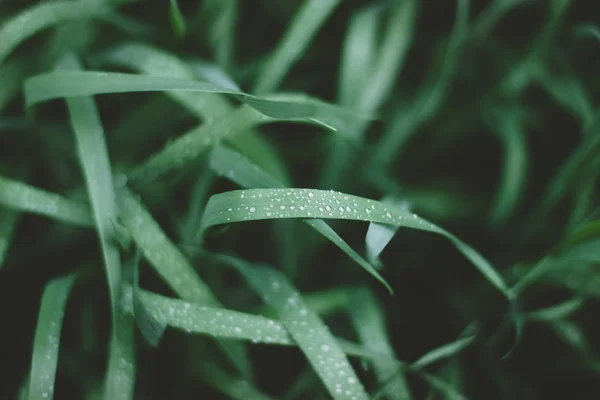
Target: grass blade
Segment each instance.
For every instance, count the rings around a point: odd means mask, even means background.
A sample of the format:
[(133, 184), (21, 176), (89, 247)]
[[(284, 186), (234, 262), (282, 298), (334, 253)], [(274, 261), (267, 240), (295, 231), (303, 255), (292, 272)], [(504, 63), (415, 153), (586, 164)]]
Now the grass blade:
[(450, 343), (441, 346), (428, 352), (417, 360), (412, 365), (416, 368), (423, 368), (442, 359), (449, 358), (454, 356), (473, 343), (475, 339), (475, 336), (467, 336), (469, 337), (460, 338)]
[(141, 299), (139, 284), (139, 263), (140, 253), (137, 251), (133, 267), (132, 301), (133, 314), (137, 323), (137, 325), (147, 342), (152, 346), (157, 347), (166, 329), (167, 325), (157, 320), (152, 316), (150, 311), (146, 307)]
[(19, 213), (12, 210), (0, 209), (0, 221), (3, 221), (0, 224), (0, 270), (1, 270), (9, 247), (11, 242), (14, 231), (18, 221)]
[[(193, 61), (189, 64), (172, 55), (160, 50), (144, 44), (132, 42), (122, 44), (104, 53), (97, 58), (100, 63), (115, 64), (119, 66), (129, 68), (150, 75), (192, 80), (201, 79), (237, 91), (241, 91), (238, 86), (226, 73), (214, 66), (201, 62)], [(208, 93), (174, 91), (166, 94), (199, 118), (210, 124), (218, 117), (231, 113), (237, 113), (226, 98), (218, 94)], [(258, 134), (245, 129), (244, 135), (236, 135), (241, 132), (233, 129), (231, 134), (225, 135), (238, 149), (243, 149), (244, 153), (279, 176), (286, 177), (283, 172), (283, 164), (277, 155), (264, 139)], [(188, 134), (196, 134), (200, 136), (206, 134), (207, 128), (197, 128)], [(261, 117), (268, 118), (257, 112)], [(213, 128), (218, 130), (217, 126), (213, 126)]]
[(311, 121), (331, 129), (343, 131), (347, 129), (361, 117), (351, 112), (329, 104), (305, 97), (301, 98), (296, 95), (296, 101), (273, 100), (254, 96), (211, 83), (197, 81), (154, 76), (105, 72), (83, 71), (72, 72), (62, 71), (58, 71), (38, 75), (28, 79), (25, 83), (25, 96), (28, 107), (40, 102), (65, 97), (88, 96), (100, 94), (157, 91), (181, 91), (211, 93), (228, 94), (242, 99), (250, 106), (267, 116), (281, 120), (300, 120)]
[(200, 234), (212, 226), (237, 222), (259, 220), (284, 218), (323, 219), (341, 219), (374, 222), (399, 227), (406, 227), (441, 234), (451, 241), (454, 245), (486, 278), (491, 283), (509, 299), (512, 295), (499, 273), (495, 271), (491, 264), (474, 249), (447, 231), (411, 213), (401, 210), (389, 208), (384, 204), (373, 200), (333, 191), (291, 188), (289, 189), (259, 189), (232, 191), (212, 196), (205, 210)]
[(108, 13), (109, 8), (99, 2), (87, 2), (58, 1), (42, 3), (30, 8), (7, 20), (3, 24), (0, 28), (0, 62), (0, 66), (8, 55), (21, 43), (38, 32), (46, 28), (73, 20), (95, 17), (99, 17)]
[(205, 20), (209, 20), (213, 23), (208, 27), (208, 39), (213, 51), (214, 57), (220, 67), (226, 70), (230, 70), (234, 60), (236, 25), (238, 18), (238, 12), (239, 4), (238, 0), (208, 0), (204, 2), (202, 13)]
[(21, 182), (0, 176), (0, 204), (11, 209), (46, 216), (53, 219), (71, 224), (88, 227), (93, 225), (93, 219), (88, 210), (80, 204), (67, 199), (57, 194), (45, 191), (26, 184)]
[(178, 296), (188, 301), (201, 304), (212, 305), (218, 304), (210, 288), (203, 282), (184, 256), (168, 238), (150, 214), (131, 191), (123, 188), (118, 197), (118, 203), (120, 210), (120, 222), (127, 228), (128, 232), (145, 257), (160, 276), (173, 290)]
[[(217, 307), (222, 306), (210, 288), (198, 275), (182, 253), (168, 238), (150, 214), (131, 191), (125, 189), (119, 194), (118, 201), (121, 212), (121, 221), (144, 256), (161, 277), (174, 291), (181, 298), (190, 302)], [(235, 343), (220, 341), (220, 345), (239, 369), (247, 375), (249, 375), (250, 368), (243, 348)]]
[(169, 17), (170, 22), (171, 26), (177, 37), (181, 38), (185, 36), (187, 29), (187, 25), (184, 17), (179, 7), (177, 0), (170, 0)]
[[(217, 146), (211, 153), (210, 162), (211, 169), (216, 173), (224, 176), (243, 187), (250, 188), (282, 188), (283, 184), (255, 165), (238, 153), (221, 146)], [(317, 219), (305, 219), (304, 222), (340, 248), (344, 252), (386, 287), (390, 293), (394, 293), (392, 289), (376, 270), (344, 241), (325, 221)]]
[(294, 63), (299, 59), (321, 27), (340, 2), (340, 0), (306, 0), (299, 11), (294, 18), (291, 26), (282, 39), (258, 77), (253, 91), (258, 94), (271, 92), (277, 88)]
[(276, 309), (283, 323), (306, 356), (334, 399), (369, 399), (345, 355), (336, 340), (316, 314), (308, 309), (301, 296), (282, 274), (270, 268), (258, 267), (250, 267), (236, 261), (235, 266), (244, 276), (252, 288), (263, 297), (264, 301)]
[[(189, 333), (198, 333), (220, 338), (247, 340), (256, 343), (264, 343), (284, 345), (289, 345), (293, 343), (287, 331), (281, 323), (264, 317), (185, 301), (178, 299), (171, 299), (148, 291), (140, 290), (140, 299), (151, 314), (159, 323), (183, 330)], [(130, 300), (133, 292), (128, 290), (126, 295)]]
[(44, 291), (40, 308), (34, 341), (29, 388), (29, 400), (52, 399), (54, 394), (54, 385), (59, 354), (59, 345), (63, 319), (68, 297), (75, 280), (75, 273), (66, 276), (54, 279), (47, 284)]
[[(116, 235), (113, 225), (117, 215), (111, 168), (102, 125), (94, 100), (89, 97), (66, 98), (80, 158), (101, 246), (110, 295), (113, 325), (107, 374), (105, 384), (105, 398), (110, 399), (129, 399), (133, 397), (135, 362), (133, 351), (133, 319), (121, 313), (119, 298), (121, 287), (121, 267), (119, 251), (115, 239)], [(81, 68), (77, 59), (73, 56), (66, 56), (59, 65), (60, 69), (77, 70)]]
[(271, 398), (250, 385), (247, 381), (233, 376), (220, 367), (215, 363), (203, 363), (199, 373), (204, 382), (216, 390), (222, 393), (231, 399), (238, 400), (271, 400)]
[(377, 353), (389, 355), (390, 359), (373, 359), (374, 370), (381, 384), (391, 376), (394, 376), (393, 381), (387, 383), (386, 388), (387, 398), (391, 400), (410, 400), (412, 397), (407, 383), (401, 371), (396, 373), (398, 367), (398, 363), (394, 361), (394, 352), (392, 347), (386, 330), (383, 310), (373, 295), (368, 290), (363, 288), (354, 293), (351, 300), (347, 305), (347, 310), (356, 331), (361, 341), (367, 350)]

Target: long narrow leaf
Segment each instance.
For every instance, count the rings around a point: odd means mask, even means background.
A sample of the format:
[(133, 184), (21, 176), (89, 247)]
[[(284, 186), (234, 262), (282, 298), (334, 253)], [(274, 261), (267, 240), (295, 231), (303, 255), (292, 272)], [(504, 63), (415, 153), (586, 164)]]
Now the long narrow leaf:
[(183, 91), (228, 94), (242, 99), (249, 105), (269, 117), (284, 120), (305, 120), (312, 121), (334, 130), (348, 130), (351, 124), (361, 119), (360, 115), (317, 100), (291, 101), (272, 100), (258, 97), (207, 82), (144, 75), (86, 71), (69, 72), (65, 71), (58, 71), (38, 75), (28, 79), (25, 83), (25, 96), (28, 107), (40, 102), (65, 97), (88, 96), (99, 94), (158, 91)]
[(19, 213), (15, 211), (0, 208), (0, 269), (1, 271), (8, 249), (9, 249), (13, 234), (19, 217)]
[[(284, 185), (244, 157), (234, 151), (218, 146), (212, 151), (210, 159), (210, 165), (212, 170), (219, 175), (223, 175), (243, 187), (250, 188), (282, 188)], [(317, 219), (306, 219), (303, 221), (341, 249), (345, 253), (379, 281), (392, 293), (392, 289), (376, 270), (344, 241), (325, 221)]]
[(276, 309), (283, 323), (306, 356), (334, 399), (368, 399), (367, 395), (341, 348), (328, 329), (313, 311), (308, 309), (301, 296), (282, 274), (272, 269), (263, 267), (252, 267), (236, 263), (236, 267), (244, 276), (250, 285), (263, 297), (264, 301)]
[(47, 284), (43, 294), (34, 341), (29, 389), (29, 400), (52, 399), (54, 394), (54, 387), (59, 351), (59, 345), (63, 319), (68, 297), (75, 280), (75, 273), (66, 276), (54, 279)]
[(304, 4), (294, 19), (290, 28), (283, 38), (265, 66), (257, 80), (254, 90), (255, 93), (263, 93), (270, 92), (277, 88), (289, 70), (302, 54), (326, 20), (340, 2), (340, 0), (305, 0)]
[(0, 176), (0, 204), (11, 209), (15, 210), (43, 215), (56, 220), (72, 224), (83, 226), (93, 226), (93, 220), (88, 210), (80, 204), (67, 199), (57, 194), (45, 191), (18, 181)]
[[(117, 212), (109, 158), (104, 136), (104, 132), (94, 100), (89, 97), (71, 97), (66, 99), (77, 144), (80, 161), (82, 165), (96, 226), (100, 241), (110, 295), (113, 325), (107, 374), (105, 384), (105, 395), (107, 399), (129, 399), (133, 396), (135, 364), (133, 353), (133, 319), (124, 315), (120, 309), (119, 297), (121, 289), (121, 264), (113, 225)], [(71, 55), (64, 58), (58, 68), (76, 70), (81, 69), (77, 59)]]
[(207, 205), (203, 219), (201, 234), (207, 229), (213, 226), (246, 221), (285, 218), (305, 218), (341, 219), (374, 222), (399, 227), (400, 226), (437, 233), (446, 237), (457, 247), (490, 282), (508, 298), (512, 298), (512, 294), (504, 282), (499, 273), (495, 271), (491, 264), (474, 249), (447, 231), (411, 213), (396, 209), (389, 208), (384, 204), (376, 201), (338, 192), (313, 189), (255, 189), (226, 192), (212, 196)]
[(4, 23), (0, 28), (0, 65), (1, 65), (7, 56), (23, 41), (45, 28), (62, 23), (74, 20), (95, 17), (100, 17), (108, 12), (109, 8), (99, 2), (87, 2), (58, 1), (42, 3), (30, 8), (7, 20)]

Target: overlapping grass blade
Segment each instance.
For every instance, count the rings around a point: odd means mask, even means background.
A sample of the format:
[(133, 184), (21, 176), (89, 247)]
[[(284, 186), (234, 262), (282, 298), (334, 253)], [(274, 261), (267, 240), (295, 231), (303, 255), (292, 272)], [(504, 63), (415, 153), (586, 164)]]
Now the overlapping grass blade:
[(203, 219), (201, 234), (207, 229), (213, 226), (246, 221), (284, 218), (323, 219), (341, 219), (374, 222), (399, 227), (406, 227), (441, 234), (451, 241), (473, 264), (486, 278), (491, 283), (507, 297), (512, 299), (512, 295), (499, 273), (495, 271), (491, 264), (474, 249), (447, 231), (411, 213), (388, 207), (380, 202), (339, 192), (310, 189), (287, 188), (289, 189), (259, 189), (232, 191), (212, 196), (207, 205)]
[[(121, 267), (119, 251), (117, 246), (113, 224), (117, 216), (117, 209), (112, 179), (112, 175), (108, 153), (104, 137), (104, 132), (94, 100), (89, 97), (71, 97), (66, 100), (81, 162), (97, 231), (99, 236), (109, 289), (113, 323), (108, 368), (105, 384), (105, 395), (107, 399), (130, 399), (133, 395), (135, 368), (135, 361), (133, 353), (133, 320), (121, 312), (119, 299), (121, 288)], [(74, 56), (66, 56), (59, 65), (59, 69), (74, 70), (82, 69)]]
[(279, 85), (293, 65), (307, 48), (321, 27), (340, 2), (340, 0), (305, 0), (301, 8), (295, 16), (291, 26), (274, 51), (268, 60), (257, 79), (254, 88), (254, 93), (262, 94), (274, 91)]
[(580, 310), (584, 303), (582, 299), (578, 297), (576, 297), (557, 305), (539, 310), (527, 312), (526, 317), (529, 319), (539, 321), (550, 321), (564, 319), (568, 317), (572, 314)]
[[(224, 176), (243, 187), (250, 188), (282, 188), (283, 184), (252, 163), (246, 158), (234, 151), (218, 145), (211, 153), (210, 162), (211, 169), (216, 173)], [(303, 221), (337, 246), (374, 277), (379, 281), (392, 293), (393, 291), (389, 285), (374, 268), (355, 251), (324, 221), (317, 219), (306, 219)]]
[[(150, 214), (131, 191), (124, 189), (119, 193), (118, 202), (121, 213), (121, 221), (144, 256), (161, 277), (174, 291), (179, 296), (186, 301), (216, 307), (222, 306), (210, 288), (198, 275), (182, 253), (168, 238)], [(227, 342), (219, 342), (221, 346), (240, 370), (248, 376), (250, 369), (249, 364), (243, 348), (235, 343)]]
[(227, 94), (241, 99), (250, 106), (267, 116), (284, 121), (304, 120), (314, 122), (330, 129), (343, 131), (348, 129), (352, 124), (365, 117), (349, 111), (317, 100), (304, 97), (302, 102), (297, 96), (295, 101), (274, 100), (258, 97), (207, 82), (171, 78), (156, 76), (90, 71), (57, 71), (49, 73), (42, 74), (29, 78), (25, 83), (25, 96), (28, 107), (40, 102), (65, 97), (88, 96), (99, 94), (158, 91), (180, 91)]
[(524, 128), (522, 118), (516, 115), (516, 110), (512, 112), (502, 112), (495, 118), (490, 126), (494, 126), (498, 133), (504, 145), (504, 158), (502, 176), (494, 204), (491, 213), (491, 218), (494, 223), (500, 223), (506, 220), (514, 211), (524, 190), (526, 181), (528, 162)]
[(9, 249), (13, 234), (18, 221), (19, 213), (15, 211), (6, 209), (0, 208), (0, 221), (2, 221), (0, 224), (0, 269), (1, 271), (8, 249)]
[(12, 60), (4, 64), (0, 63), (0, 82), (4, 82), (0, 89), (0, 112), (17, 94), (21, 87), (21, 81), (23, 77), (26, 63), (22, 60)]
[(244, 276), (252, 288), (261, 295), (264, 301), (276, 309), (282, 321), (321, 379), (334, 399), (368, 399), (367, 395), (341, 348), (328, 329), (313, 311), (308, 309), (301, 296), (282, 274), (270, 268), (249, 266), (237, 261), (231, 261)]
[(46, 191), (6, 177), (0, 177), (0, 204), (14, 210), (42, 215), (63, 222), (87, 227), (93, 225), (93, 220), (88, 209), (80, 204), (65, 198), (57, 194)]
[(187, 24), (185, 19), (179, 7), (177, 0), (170, 0), (169, 15), (169, 19), (173, 30), (178, 37), (184, 37), (187, 31)]
[(455, 356), (474, 342), (476, 336), (469, 336), (463, 337), (434, 349), (428, 352), (413, 363), (412, 366), (420, 369), (438, 361)]
[(106, 5), (100, 2), (68, 1), (43, 2), (20, 13), (5, 21), (0, 28), (0, 65), (1, 65), (9, 54), (21, 43), (25, 40), (43, 29), (69, 21), (88, 18), (97, 17), (107, 14), (110, 10)]
[[(256, 343), (264, 343), (284, 345), (289, 345), (293, 342), (284, 326), (277, 321), (263, 317), (217, 307), (213, 307), (177, 299), (168, 298), (148, 291), (140, 290), (140, 299), (151, 314), (159, 323), (192, 333), (204, 334), (217, 338), (247, 340)], [(127, 296), (130, 300), (133, 292), (128, 290)]]
[(397, 117), (393, 120), (381, 139), (377, 143), (373, 159), (383, 165), (389, 165), (398, 154), (401, 148), (415, 132), (417, 127), (434, 116), (439, 110), (446, 96), (455, 73), (461, 54), (461, 49), (468, 35), (469, 0), (458, 0), (455, 23), (441, 62), (440, 70), (434, 70), (430, 72), (428, 80), (419, 91), (408, 109), (398, 113)]
[(133, 273), (132, 300), (133, 314), (137, 323), (137, 325), (147, 342), (151, 345), (157, 347), (166, 329), (167, 325), (163, 322), (157, 320), (150, 312), (141, 299), (139, 284), (139, 262), (140, 254), (138, 251), (132, 265)]
[(359, 337), (365, 348), (376, 353), (386, 354), (390, 356), (390, 360), (382, 359), (373, 359), (373, 366), (378, 379), (381, 384), (392, 375), (394, 379), (386, 384), (386, 389), (387, 397), (391, 400), (410, 400), (412, 397), (407, 383), (403, 375), (402, 371), (396, 372), (398, 368), (397, 364), (394, 360), (394, 352), (388, 336), (386, 330), (383, 311), (375, 298), (368, 290), (363, 288), (354, 293), (351, 300), (347, 305), (347, 312)]
[(76, 274), (69, 275), (51, 280), (45, 287), (39, 313), (34, 342), (28, 396), (29, 400), (52, 399), (54, 395), (54, 388), (57, 365), (59, 354), (59, 346), (63, 319), (68, 297), (75, 280)]
[[(203, 62), (193, 61), (189, 64), (170, 54), (150, 46), (139, 43), (124, 43), (100, 55), (97, 59), (100, 63), (115, 64), (151, 75), (193, 80), (200, 79), (237, 91), (241, 91), (238, 86), (226, 73), (214, 66)], [(183, 137), (206, 135), (207, 129), (220, 131), (220, 126), (228, 126), (226, 114), (236, 112), (231, 104), (222, 95), (207, 93), (174, 91), (166, 94), (172, 98), (199, 118), (210, 124), (217, 124), (210, 128), (196, 128)], [(230, 141), (256, 162), (265, 167), (282, 179), (287, 181), (287, 176), (284, 172), (283, 163), (265, 140), (258, 134), (249, 130), (245, 126), (254, 127), (248, 124), (235, 129), (231, 129), (229, 134), (222, 133), (221, 137)], [(268, 118), (256, 111), (256, 116), (250, 119), (258, 124), (261, 117)], [(220, 140), (219, 135), (210, 136)], [(225, 119), (215, 120), (221, 116)]]
[(219, 66), (226, 70), (230, 70), (234, 60), (236, 25), (238, 17), (239, 0), (205, 0), (201, 12), (201, 16), (203, 20), (210, 20), (212, 23), (207, 27), (208, 31), (208, 40), (210, 44), (215, 58)]

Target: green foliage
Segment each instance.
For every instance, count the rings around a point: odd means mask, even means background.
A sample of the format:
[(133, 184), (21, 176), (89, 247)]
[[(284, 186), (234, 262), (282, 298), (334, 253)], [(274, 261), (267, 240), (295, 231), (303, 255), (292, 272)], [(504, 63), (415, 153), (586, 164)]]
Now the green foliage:
[(322, 0), (258, 1), (221, 0), (152, 2), (102, 0), (8, 1), (0, 6), (0, 306), (2, 316), (0, 398), (160, 399), (164, 398), (299, 399), (516, 399), (600, 397), (597, 317), (600, 292), (600, 145), (599, 22), (585, 2), (500, 0), (451, 2)]

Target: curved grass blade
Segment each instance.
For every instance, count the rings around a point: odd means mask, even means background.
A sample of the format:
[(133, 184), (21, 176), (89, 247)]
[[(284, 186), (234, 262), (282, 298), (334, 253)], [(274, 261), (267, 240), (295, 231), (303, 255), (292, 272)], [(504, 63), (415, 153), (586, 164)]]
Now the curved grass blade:
[[(291, 345), (293, 342), (284, 326), (279, 322), (263, 317), (226, 309), (208, 306), (178, 299), (171, 299), (148, 291), (140, 290), (140, 299), (151, 314), (153, 318), (161, 324), (167, 325), (187, 332), (205, 334), (217, 338), (247, 340), (256, 343), (264, 343), (284, 345)], [(128, 290), (126, 296), (131, 299), (132, 291)]]
[[(168, 238), (150, 214), (131, 191), (125, 188), (119, 193), (118, 202), (121, 213), (121, 221), (144, 256), (161, 277), (174, 291), (181, 298), (190, 302), (217, 307), (222, 307), (210, 288), (198, 275), (182, 253)], [(245, 349), (235, 343), (220, 341), (219, 344), (239, 369), (249, 377), (250, 366), (245, 353)]]
[(0, 209), (0, 270), (1, 270), (9, 247), (11, 242), (14, 231), (18, 221), (19, 213), (12, 210)]
[(207, 28), (208, 30), (208, 40), (218, 65), (225, 70), (230, 70), (232, 66), (233, 62), (235, 46), (236, 26), (238, 18), (239, 0), (205, 0), (201, 12), (202, 19), (212, 21)]
[(99, 2), (89, 2), (57, 1), (43, 3), (30, 8), (5, 21), (0, 28), (0, 65), (1, 65), (6, 58), (20, 43), (42, 30), (51, 26), (74, 20), (87, 18), (98, 17), (108, 13), (110, 9)]
[(476, 336), (468, 336), (466, 337), (457, 339), (457, 340), (439, 347), (428, 352), (413, 363), (412, 366), (419, 369), (425, 368), (427, 366), (440, 360), (452, 357), (459, 353), (474, 342)]
[(218, 304), (210, 288), (203, 282), (184, 256), (168, 238), (150, 214), (131, 191), (126, 188), (119, 192), (118, 201), (120, 212), (120, 222), (124, 225), (143, 254), (163, 280), (171, 287), (176, 294), (187, 301), (214, 306)]
[(361, 119), (360, 115), (314, 99), (291, 101), (273, 100), (254, 96), (217, 85), (213, 83), (146, 75), (88, 71), (69, 72), (65, 71), (56, 71), (35, 76), (28, 79), (25, 83), (25, 95), (27, 107), (37, 103), (54, 99), (65, 97), (88, 96), (100, 94), (157, 91), (182, 91), (227, 94), (241, 99), (250, 106), (267, 116), (281, 120), (300, 120), (311, 121), (334, 130), (346, 130), (354, 123)]
[[(88, 191), (97, 231), (99, 236), (108, 284), (111, 304), (113, 328), (110, 344), (108, 367), (105, 384), (105, 398), (110, 399), (130, 399), (133, 395), (135, 367), (135, 360), (133, 356), (133, 320), (121, 312), (119, 298), (121, 287), (121, 268), (120, 257), (113, 225), (117, 212), (110, 163), (102, 125), (94, 100), (89, 97), (66, 98), (66, 100)], [(66, 56), (59, 65), (59, 69), (76, 70), (81, 69), (78, 60), (73, 56)]]
[(515, 209), (522, 194), (525, 187), (527, 175), (527, 152), (523, 122), (515, 110), (512, 112), (499, 112), (492, 125), (497, 130), (504, 145), (504, 158), (502, 176), (500, 186), (491, 213), (491, 218), (494, 223), (500, 223), (506, 220)]
[(542, 321), (548, 321), (559, 320), (564, 319), (568, 317), (572, 314), (580, 310), (583, 305), (584, 301), (580, 297), (576, 297), (557, 305), (540, 310), (532, 311), (526, 313), (526, 317), (531, 320)]
[[(221, 146), (218, 146), (212, 151), (210, 159), (210, 166), (213, 171), (219, 175), (223, 175), (243, 187), (250, 188), (282, 188), (283, 184), (255, 165), (238, 153)], [(355, 251), (324, 221), (316, 219), (305, 219), (303, 221), (337, 246), (386, 287), (389, 292), (393, 293), (392, 288), (375, 269)]]
[(374, 359), (373, 362), (375, 373), (380, 383), (382, 383), (391, 376), (394, 376), (393, 381), (387, 383), (386, 388), (387, 398), (391, 400), (410, 400), (412, 397), (407, 383), (402, 372), (396, 373), (398, 367), (398, 363), (394, 361), (394, 352), (389, 340), (386, 330), (383, 311), (374, 296), (366, 289), (362, 288), (352, 295), (352, 299), (347, 305), (347, 310), (354, 327), (357, 332), (360, 339), (366, 349), (375, 353), (379, 353), (389, 355), (390, 359)]
[(495, 271), (491, 264), (474, 249), (447, 231), (409, 212), (390, 208), (380, 202), (339, 192), (310, 189), (287, 188), (289, 189), (259, 189), (232, 191), (212, 196), (205, 209), (200, 236), (207, 229), (213, 226), (245, 221), (285, 218), (305, 218), (341, 219), (374, 222), (399, 227), (405, 227), (437, 233), (447, 238), (484, 276), (492, 284), (508, 298), (512, 300), (512, 294), (499, 273)]
[(306, 356), (314, 369), (325, 385), (332, 397), (337, 400), (353, 398), (358, 399), (368, 399), (367, 395), (341, 348), (328, 329), (315, 313), (308, 309), (301, 296), (282, 274), (270, 268), (249, 266), (232, 259), (232, 263), (245, 278), (253, 289), (263, 297), (264, 301), (276, 309), (283, 323)]
[[(189, 64), (170, 54), (147, 45), (139, 43), (124, 43), (104, 53), (97, 58), (100, 63), (107, 63), (125, 67), (151, 75), (193, 80), (200, 79), (240, 92), (238, 85), (221, 70), (214, 66), (194, 60)], [(287, 181), (287, 175), (284, 171), (283, 163), (268, 143), (257, 132), (253, 132), (248, 129), (241, 130), (237, 129), (222, 135), (224, 139), (228, 139), (238, 148), (261, 165), (267, 168), (283, 180)], [(225, 120), (219, 120), (222, 124), (227, 125), (226, 114), (236, 112), (233, 107), (225, 97), (216, 94), (193, 92), (167, 92), (168, 95), (199, 118), (210, 124), (216, 122), (215, 118), (222, 116)], [(206, 129), (197, 128), (183, 136), (206, 135)], [(257, 111), (258, 116), (268, 118)], [(218, 124), (209, 129), (218, 129)], [(257, 124), (260, 119), (256, 116)]]
[(22, 60), (12, 60), (0, 66), (0, 82), (4, 82), (0, 89), (0, 112), (17, 94), (21, 88), (21, 81), (23, 77), (26, 63)]
[(93, 226), (93, 220), (88, 209), (80, 204), (67, 199), (57, 194), (46, 191), (26, 184), (21, 182), (0, 176), (0, 204), (11, 209), (26, 212), (42, 215), (60, 221), (86, 227)]
[(179, 7), (177, 0), (170, 0), (169, 14), (169, 18), (171, 26), (177, 37), (181, 38), (185, 36), (187, 29), (187, 25), (184, 17)]
[(68, 296), (75, 280), (76, 274), (71, 274), (66, 276), (54, 279), (46, 285), (42, 298), (34, 340), (28, 398), (32, 400), (45, 399), (52, 399), (54, 394), (54, 385), (59, 354), (59, 347), (62, 324)]
[(340, 0), (306, 0), (295, 16), (291, 26), (270, 57), (258, 78), (254, 88), (254, 92), (259, 94), (271, 92), (277, 88), (294, 63), (299, 59), (319, 30), (340, 2)]
[(139, 329), (146, 340), (150, 345), (156, 347), (159, 343), (166, 329), (167, 325), (155, 319), (151, 313), (146, 307), (140, 297), (139, 278), (139, 263), (140, 253), (137, 251), (133, 267), (132, 301), (133, 313)]

